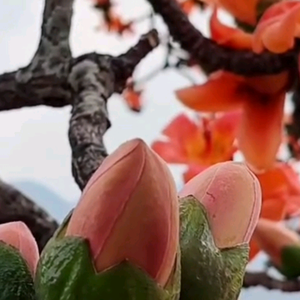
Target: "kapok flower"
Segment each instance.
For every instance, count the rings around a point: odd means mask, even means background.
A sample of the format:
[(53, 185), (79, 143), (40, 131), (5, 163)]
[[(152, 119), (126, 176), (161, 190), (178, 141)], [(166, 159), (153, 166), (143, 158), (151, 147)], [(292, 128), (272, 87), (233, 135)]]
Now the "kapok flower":
[(187, 183), (179, 194), (180, 197), (192, 195), (202, 203), (206, 209), (212, 233), (216, 245), (219, 249), (234, 247), (240, 244), (249, 242), (259, 217), (261, 206), (261, 192), (258, 180), (246, 166), (240, 163), (228, 162), (219, 163), (209, 168), (202, 172)]
[(261, 185), (263, 199), (274, 199), (274, 202), (280, 199), (286, 202), (286, 213), (284, 218), (289, 217), (294, 217), (300, 214), (300, 185), (299, 176), (292, 167), (287, 163), (281, 162), (277, 162), (274, 167), (266, 172), (256, 175)]
[(262, 0), (248, 0), (244, 1), (226, 0), (203, 0), (205, 3), (220, 7), (224, 9), (234, 16), (234, 17), (240, 21), (241, 21), (250, 25), (256, 25), (257, 19), (257, 7), (260, 1)]
[(184, 114), (178, 115), (162, 132), (163, 136), (167, 138), (167, 141), (155, 141), (152, 145), (152, 149), (156, 152), (168, 163), (172, 163), (195, 164), (206, 167), (218, 162), (230, 160), (237, 149), (234, 145), (234, 141), (236, 136), (236, 132), (239, 124), (240, 114), (239, 110), (218, 116), (209, 118), (204, 116), (195, 121), (190, 119)]
[[(227, 72), (219, 71), (210, 76), (206, 83), (179, 90), (176, 93), (179, 100), (188, 107), (197, 111), (206, 112), (211, 112), (226, 111), (236, 109), (242, 109), (243, 113), (238, 134), (238, 147), (243, 153), (247, 162), (257, 169), (269, 169), (274, 163), (279, 146), (282, 140), (282, 123), (285, 94), (290, 84), (290, 74), (286, 72), (274, 75), (266, 76), (244, 77)], [(251, 49), (250, 39), (247, 34), (244, 39), (241, 31), (232, 29), (218, 22), (216, 12), (212, 16), (211, 25), (213, 38), (218, 42), (225, 46), (241, 49)]]
[(259, 246), (265, 253), (269, 255), (273, 263), (278, 267), (282, 267), (282, 250), (287, 247), (294, 246), (298, 246), (300, 252), (300, 240), (299, 235), (295, 232), (285, 227), (283, 224), (265, 219), (260, 219), (254, 232), (253, 238)]
[(70, 219), (66, 232), (66, 236), (79, 236), (88, 239), (96, 270), (100, 272), (117, 265), (126, 260), (141, 268), (146, 272), (159, 284), (164, 287), (168, 280), (174, 267), (175, 258), (177, 253), (179, 240), (179, 210), (175, 183), (165, 162), (156, 154), (140, 139), (135, 139), (121, 145), (116, 151), (106, 158), (102, 164), (92, 177), (84, 190), (81, 198)]
[(214, 7), (210, 20), (210, 28), (211, 38), (219, 44), (227, 47), (239, 50), (247, 50), (251, 49), (252, 43), (252, 34), (244, 32), (242, 29), (230, 27), (221, 23), (218, 18), (218, 9)]
[(263, 52), (266, 49), (274, 53), (283, 53), (293, 48), (295, 43), (295, 39), (300, 37), (300, 1), (281, 1), (278, 3), (274, 4), (267, 9), (261, 18), (259, 22), (253, 35), (253, 48), (254, 52), (259, 53)]
[(111, 8), (107, 14), (105, 22), (107, 30), (111, 32), (114, 32), (120, 34), (118, 35), (122, 35), (125, 33), (133, 33), (132, 22), (124, 22)]
[(23, 222), (18, 221), (14, 222), (5, 223), (0, 225), (0, 241), (4, 242), (4, 243), (13, 247), (20, 252), (21, 256), (22, 256), (27, 264), (30, 271), (32, 275), (34, 275), (39, 257), (39, 252), (37, 244), (31, 232), (27, 226)]
[(184, 0), (179, 2), (181, 8), (184, 12), (184, 13), (188, 15), (192, 13), (192, 12), (196, 7), (196, 5), (195, 0)]

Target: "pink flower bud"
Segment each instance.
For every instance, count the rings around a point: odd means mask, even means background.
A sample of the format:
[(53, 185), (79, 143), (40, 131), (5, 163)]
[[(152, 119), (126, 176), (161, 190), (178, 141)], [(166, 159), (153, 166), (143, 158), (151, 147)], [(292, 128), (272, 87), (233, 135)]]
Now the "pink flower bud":
[(27, 226), (22, 222), (19, 221), (15, 222), (5, 223), (0, 225), (0, 241), (1, 241), (17, 249), (25, 260), (32, 275), (34, 275), (38, 261), (39, 257), (39, 252), (37, 244), (31, 232)]
[(96, 268), (99, 272), (114, 266), (123, 261), (127, 260), (140, 267), (145, 271), (161, 285), (165, 285), (173, 269), (179, 241), (179, 214), (178, 201), (175, 183), (165, 162), (157, 155), (140, 139), (135, 139), (121, 145), (116, 151), (106, 158), (102, 164), (92, 177), (86, 187), (79, 203), (75, 209), (68, 225), (66, 235), (73, 236), (80, 236), (87, 239), (90, 244), (90, 249), (94, 259)]
[(245, 165), (239, 163), (229, 162), (225, 162), (216, 164), (197, 175), (185, 185), (179, 195), (182, 197), (192, 195), (200, 201), (206, 208), (213, 236), (217, 247), (221, 249), (232, 247), (242, 243), (248, 243), (253, 233), (259, 217), (261, 206), (261, 191), (259, 183), (257, 179)]

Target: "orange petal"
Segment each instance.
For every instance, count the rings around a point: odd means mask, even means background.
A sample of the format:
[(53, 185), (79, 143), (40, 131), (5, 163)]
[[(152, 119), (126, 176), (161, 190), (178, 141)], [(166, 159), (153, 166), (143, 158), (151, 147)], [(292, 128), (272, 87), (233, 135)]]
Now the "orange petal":
[(245, 78), (223, 71), (218, 72), (214, 73), (209, 77), (208, 81), (201, 85), (194, 86), (176, 91), (176, 95), (181, 102), (188, 107), (197, 111), (210, 112), (227, 111), (236, 109), (241, 106), (243, 98), (248, 98), (248, 94), (239, 89), (241, 85), (245, 82)]
[(244, 32), (244, 31), (238, 28), (233, 28), (225, 25), (220, 22), (217, 16), (217, 9), (215, 8), (212, 15), (210, 20), (210, 24), (211, 38), (219, 44), (231, 48), (239, 50), (248, 50), (252, 48), (252, 35)]
[(299, 176), (293, 168), (288, 164), (283, 163), (280, 165), (280, 169), (284, 177), (289, 188), (289, 192), (292, 194), (296, 195), (300, 195), (300, 185)]
[(129, 87), (125, 89), (123, 93), (123, 96), (127, 104), (131, 110), (138, 112), (140, 112), (142, 107), (141, 100), (141, 91), (135, 91), (133, 88)]
[(273, 75), (261, 76), (247, 77), (247, 84), (258, 93), (266, 94), (270, 95), (271, 94), (276, 94), (281, 92), (286, 91), (287, 87), (289, 84), (291, 80), (291, 73), (288, 71)]
[(275, 53), (281, 53), (285, 52), (290, 49), (294, 47), (294, 39), (300, 36), (299, 20), (300, 8), (300, 3), (297, 1), (283, 1), (273, 5), (267, 10), (262, 18), (259, 23), (254, 33), (253, 38), (253, 48), (254, 52), (261, 53), (265, 49)]
[(220, 117), (215, 119), (211, 125), (212, 137), (213, 142), (214, 152), (221, 152), (227, 156), (227, 160), (229, 160), (231, 156), (235, 153), (237, 149), (234, 145), (234, 142), (237, 136), (238, 130), (240, 123), (242, 115), (242, 111), (240, 110), (231, 112), (225, 113)]
[(234, 110), (236, 111), (232, 111), (224, 113), (213, 121), (211, 125), (212, 131), (215, 131), (223, 134), (227, 134), (233, 137), (236, 135), (242, 115), (242, 110)]
[(180, 1), (180, 6), (184, 13), (188, 15), (192, 13), (192, 12), (195, 7), (195, 1), (193, 0), (185, 0), (181, 2)]
[(249, 254), (249, 262), (255, 258), (256, 256), (260, 251), (260, 249), (258, 245), (253, 238), (252, 236), (252, 240), (251, 238), (249, 245), (250, 249)]
[(255, 25), (256, 23), (256, 9), (259, 2), (259, 0), (246, 0), (242, 1), (230, 0), (218, 0), (218, 4), (221, 6), (231, 14), (237, 19), (251, 25)]
[(185, 171), (183, 175), (184, 183), (186, 183), (194, 177), (206, 169), (207, 169), (208, 166), (197, 165), (195, 164), (190, 164), (188, 167), (187, 171)]
[(197, 133), (199, 129), (196, 123), (187, 116), (187, 115), (183, 113), (181, 114), (180, 114), (171, 121), (162, 132), (163, 134), (172, 140), (177, 142), (180, 143), (184, 143), (188, 138), (189, 140), (188, 136), (193, 136)]
[(298, 174), (295, 171), (289, 164), (281, 162), (276, 163), (274, 167), (266, 172), (257, 175), (262, 187), (263, 195), (267, 196), (279, 190), (283, 190), (287, 193), (296, 195), (300, 195), (300, 183)]
[(155, 141), (151, 146), (152, 150), (154, 151), (162, 158), (168, 163), (174, 163), (183, 164), (187, 162), (187, 157), (183, 147), (180, 147), (177, 143), (171, 142)]
[[(277, 199), (264, 199), (262, 203), (262, 207), (260, 217), (274, 221), (279, 221), (284, 219), (286, 211), (286, 202), (283, 198), (279, 198)], [(260, 251), (260, 249), (253, 236), (250, 243), (250, 247), (249, 260), (250, 261), (256, 257), (256, 256)]]
[(290, 196), (292, 195), (288, 196), (287, 197), (286, 201), (287, 203), (286, 214), (288, 218), (291, 218), (296, 217), (300, 215), (300, 197), (299, 195), (295, 196)]
[(191, 153), (197, 144), (197, 148), (201, 148), (203, 143), (203, 138), (199, 129), (198, 125), (184, 114), (180, 114), (171, 121), (162, 132), (163, 135), (168, 138), (168, 141), (157, 141), (153, 143), (152, 148), (157, 153), (165, 160), (170, 163), (187, 163), (190, 158)]
[(285, 217), (287, 205), (287, 202), (282, 198), (277, 198), (273, 199), (269, 198), (270, 199), (263, 199), (262, 208), (260, 218), (269, 219), (269, 220), (278, 221), (283, 220)]
[(239, 141), (239, 148), (242, 152), (247, 162), (253, 167), (258, 170), (265, 170), (271, 167), (275, 161), (276, 157), (282, 138), (282, 123), (285, 94), (282, 94), (271, 97), (254, 95), (253, 100), (244, 103), (244, 113), (242, 117), (238, 141)]

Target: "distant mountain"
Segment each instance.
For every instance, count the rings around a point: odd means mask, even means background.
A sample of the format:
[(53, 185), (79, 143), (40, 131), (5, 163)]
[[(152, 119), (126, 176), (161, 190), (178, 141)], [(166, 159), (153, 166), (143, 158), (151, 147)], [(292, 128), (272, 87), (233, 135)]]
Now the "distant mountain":
[(61, 222), (68, 213), (74, 206), (73, 204), (69, 202), (64, 199), (50, 188), (40, 183), (32, 181), (22, 180), (24, 181), (20, 181), (10, 182), (13, 186), (26, 195), (32, 200), (36, 202), (37, 204), (43, 208), (53, 217), (58, 221)]

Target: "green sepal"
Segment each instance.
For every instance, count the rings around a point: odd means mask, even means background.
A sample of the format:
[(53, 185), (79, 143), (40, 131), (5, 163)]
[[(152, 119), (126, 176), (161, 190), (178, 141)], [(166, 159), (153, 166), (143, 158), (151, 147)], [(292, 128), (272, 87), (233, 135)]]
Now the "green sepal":
[(52, 241), (42, 255), (37, 270), (35, 283), (38, 300), (134, 300), (178, 300), (180, 285), (173, 282), (180, 271), (180, 259), (178, 259), (174, 276), (165, 289), (160, 288), (155, 281), (139, 268), (126, 261), (101, 273), (96, 273), (90, 253), (88, 243), (83, 239), (76, 237), (66, 237)]
[(66, 233), (69, 222), (73, 214), (74, 210), (74, 208), (70, 210), (70, 211), (66, 216), (63, 221), (54, 233), (52, 238), (55, 239), (59, 239), (64, 237)]
[(27, 264), (17, 249), (0, 241), (0, 300), (35, 300), (34, 282)]
[(237, 299), (241, 289), (246, 266), (249, 258), (249, 246), (244, 244), (231, 248), (221, 250), (216, 247), (211, 232), (205, 208), (198, 200), (191, 196), (180, 199), (180, 211), (181, 229), (180, 236), (181, 258), (181, 291), (180, 300), (230, 300)]
[(43, 249), (41, 255), (42, 257), (43, 252), (47, 249), (49, 248), (53, 241), (55, 241), (65, 237), (65, 236), (69, 222), (73, 214), (74, 210), (74, 208), (70, 210), (70, 211), (66, 216), (60, 225), (56, 230), (53, 235), (49, 240), (46, 245)]
[(281, 252), (281, 265), (280, 267), (276, 267), (280, 273), (289, 279), (294, 279), (300, 276), (300, 246), (298, 245), (294, 245), (292, 246), (288, 246), (283, 248)]

